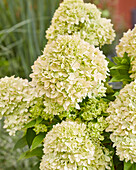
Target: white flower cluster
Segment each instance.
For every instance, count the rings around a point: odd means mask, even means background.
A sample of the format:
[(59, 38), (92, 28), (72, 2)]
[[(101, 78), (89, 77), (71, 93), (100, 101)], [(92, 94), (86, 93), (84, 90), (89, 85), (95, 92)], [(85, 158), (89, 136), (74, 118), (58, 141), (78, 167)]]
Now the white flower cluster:
[(101, 13), (94, 4), (88, 3), (84, 3), (83, 0), (64, 0), (64, 2), (60, 4), (60, 6), (56, 11), (52, 20), (52, 23), (46, 33), (46, 37), (49, 41), (55, 40), (58, 36), (59, 35), (78, 35), (83, 39), (93, 45), (98, 46), (102, 46), (105, 44), (111, 44), (115, 37), (114, 29), (112, 28), (111, 19), (101, 18)]
[(45, 108), (45, 112), (47, 113), (56, 115), (63, 111), (68, 111), (71, 107), (75, 107), (80, 110), (78, 103), (82, 101), (86, 96), (92, 97), (92, 96), (96, 97), (97, 96), (103, 96), (105, 92), (105, 88), (103, 82), (106, 78), (108, 69), (107, 65), (108, 63), (105, 59), (105, 57), (99, 49), (81, 39), (77, 36), (72, 36), (67, 35), (63, 36), (59, 36), (56, 41), (51, 41), (53, 42), (48, 44), (44, 50), (43, 55), (39, 57), (32, 67), (33, 72), (30, 76), (32, 79), (32, 83), (36, 88), (38, 92), (39, 96), (45, 95), (45, 103), (44, 101)]
[(117, 52), (117, 54), (119, 57), (123, 57), (124, 53), (126, 52), (130, 58), (131, 63), (131, 67), (132, 67), (130, 71), (130, 73), (132, 73), (130, 77), (134, 79), (136, 79), (136, 25), (135, 28), (132, 30), (129, 29), (128, 32), (124, 33), (124, 36), (120, 39), (120, 43), (119, 44), (116, 48)]
[(10, 77), (7, 77), (0, 79), (0, 120), (3, 116), (6, 117), (4, 124), (5, 122), (4, 128), (6, 128), (10, 135), (14, 135), (17, 130), (21, 130), (25, 124), (29, 122), (30, 120), (29, 116), (28, 109), (32, 103), (34, 96), (36, 96), (35, 90), (31, 87), (27, 80), (25, 78), (24, 80), (20, 78), (14, 78), (14, 76)]
[(89, 138), (89, 136), (86, 130), (86, 126), (84, 123), (80, 123), (71, 121), (64, 121), (60, 124), (55, 125), (51, 131), (49, 131), (44, 140), (44, 155), (41, 162), (40, 167), (41, 170), (83, 170), (81, 169), (88, 170), (88, 169), (95, 170), (101, 170), (110, 169), (111, 162), (111, 158), (109, 150), (104, 147), (101, 147), (99, 143), (95, 143), (95, 145)]
[(125, 159), (126, 162), (130, 160), (132, 162), (136, 162), (136, 81), (134, 81), (124, 87), (120, 92), (119, 97), (118, 95), (115, 101), (110, 103), (110, 106), (107, 111), (110, 114), (108, 118), (107, 119), (107, 123), (108, 121), (109, 125), (107, 129), (108, 132), (112, 132), (112, 134), (110, 136), (110, 137), (114, 144), (113, 146), (117, 148), (117, 155), (119, 155), (121, 161)]

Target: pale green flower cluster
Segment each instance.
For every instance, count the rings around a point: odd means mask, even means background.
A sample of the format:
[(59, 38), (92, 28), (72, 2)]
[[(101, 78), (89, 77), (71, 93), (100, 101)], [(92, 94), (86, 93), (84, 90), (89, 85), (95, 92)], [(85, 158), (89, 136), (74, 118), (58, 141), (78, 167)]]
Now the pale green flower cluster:
[[(107, 127), (107, 123), (105, 119), (105, 114), (108, 107), (108, 104), (102, 99), (98, 99), (91, 97), (93, 98), (87, 99), (89, 98), (84, 99), (80, 104), (79, 102), (80, 110), (76, 109), (77, 108), (72, 108), (68, 111), (63, 111), (56, 117), (52, 114), (48, 114), (43, 110), (45, 110), (44, 99), (43, 97), (39, 97), (41, 98), (36, 98), (35, 103), (34, 105), (30, 107), (29, 112), (31, 113), (30, 117), (33, 119), (37, 119), (39, 116), (43, 119), (51, 122), (55, 120), (53, 119), (56, 118), (59, 120), (57, 121), (64, 119), (62, 120), (68, 119), (75, 120), (77, 119), (84, 122), (87, 125), (89, 134), (92, 140), (102, 140), (105, 138), (101, 135), (106, 128)], [(47, 125), (43, 124), (39, 123), (41, 124), (35, 124), (34, 126), (34, 130), (37, 134), (41, 132), (46, 132), (47, 130)], [(56, 109), (55, 105), (54, 107), (54, 111)], [(53, 109), (52, 112), (54, 112)]]
[(47, 130), (48, 130), (46, 125), (44, 124), (37, 124), (33, 127), (35, 128), (33, 129), (36, 133), (37, 134), (41, 133), (42, 132), (47, 132)]
[(63, 36), (59, 36), (56, 41), (51, 41), (53, 42), (48, 44), (44, 50), (43, 55), (38, 58), (35, 62), (33, 66), (32, 65), (33, 72), (30, 76), (32, 79), (32, 84), (35, 86), (39, 96), (45, 95), (45, 102), (44, 100), (45, 109), (44, 111), (48, 114), (52, 114), (56, 115), (64, 111), (68, 111), (72, 107), (80, 108), (78, 104), (80, 102), (87, 96), (90, 98), (93, 96), (103, 96), (105, 92), (105, 88), (103, 82), (106, 78), (108, 73), (107, 74), (108, 69), (107, 65), (108, 63), (105, 59), (105, 57), (99, 49), (81, 39), (77, 36), (72, 36), (67, 35)]
[(112, 28), (111, 19), (101, 18), (101, 13), (94, 4), (88, 3), (84, 3), (83, 0), (64, 0), (64, 2), (60, 4), (60, 6), (56, 11), (52, 20), (52, 23), (46, 33), (46, 37), (49, 41), (50, 42), (55, 39), (60, 35), (79, 35), (81, 39), (82, 39), (93, 45), (98, 46), (102, 46), (105, 44), (111, 44), (115, 37), (114, 29)]
[(2, 116), (6, 117), (5, 121), (3, 122), (5, 123), (4, 128), (6, 128), (10, 135), (14, 135), (17, 130), (21, 130), (25, 124), (29, 122), (31, 119), (29, 118), (30, 114), (28, 111), (29, 108), (32, 103), (33, 105), (33, 99), (36, 95), (35, 91), (30, 85), (28, 81), (29, 80), (18, 78), (14, 78), (14, 76), (10, 77), (7, 77), (0, 79), (0, 118), (4, 117)]
[(124, 53), (126, 52), (130, 58), (131, 64), (131, 68), (130, 73), (131, 73), (130, 77), (134, 79), (136, 79), (136, 25), (135, 28), (132, 30), (129, 29), (128, 32), (124, 33), (124, 36), (120, 39), (120, 43), (119, 44), (116, 48), (117, 52), (117, 54), (119, 57), (123, 57)]
[(101, 99), (91, 98), (92, 99), (88, 99), (86, 102), (86, 100), (80, 104), (80, 109), (81, 107), (80, 111), (81, 117), (85, 120), (89, 121), (94, 119), (98, 117), (99, 116), (101, 116), (102, 112), (105, 113), (107, 109), (108, 105), (103, 99)]
[(114, 144), (113, 146), (115, 147), (116, 145), (117, 153), (115, 154), (119, 155), (120, 159), (121, 160), (125, 160), (126, 162), (130, 160), (132, 162), (136, 162), (136, 81), (134, 81), (124, 87), (120, 92), (119, 97), (118, 95), (115, 101), (110, 103), (110, 106), (107, 111), (110, 114), (108, 118), (107, 119), (107, 123), (108, 121), (109, 125), (107, 129), (108, 132), (112, 132), (110, 136), (111, 139)]
[(98, 170), (112, 169), (110, 168), (111, 162), (111, 158), (109, 150), (104, 147), (101, 147), (99, 143), (93, 143), (90, 139), (88, 134), (86, 130), (86, 125), (83, 123), (76, 122), (70, 121), (64, 121), (60, 124), (58, 124), (54, 126), (52, 130), (48, 132), (44, 140), (44, 155), (41, 162), (40, 167), (41, 170), (72, 170), (82, 170), (82, 169), (87, 170), (89, 169), (94, 170)]
[(106, 103), (103, 99), (90, 98), (92, 99), (84, 100), (83, 99), (82, 103), (80, 103), (80, 110), (76, 110), (75, 113), (77, 116), (78, 119), (78, 116), (81, 117), (82, 121), (87, 125), (89, 134), (92, 140), (104, 140), (104, 137), (102, 135), (103, 131), (107, 128), (107, 123), (105, 119), (105, 114), (108, 107), (107, 101)]
[(100, 118), (99, 116), (96, 120), (88, 122), (88, 126), (87, 124), (89, 134), (92, 140), (96, 140), (94, 141), (100, 140), (104, 140), (104, 136), (102, 134), (106, 128), (107, 128), (108, 124), (104, 117), (102, 115)]

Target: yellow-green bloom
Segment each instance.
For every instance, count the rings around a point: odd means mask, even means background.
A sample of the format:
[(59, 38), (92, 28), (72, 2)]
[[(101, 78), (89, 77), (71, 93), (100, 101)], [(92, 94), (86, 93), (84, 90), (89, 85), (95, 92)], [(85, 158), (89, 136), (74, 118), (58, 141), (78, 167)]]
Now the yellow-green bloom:
[(75, 107), (80, 110), (78, 103), (82, 101), (86, 96), (90, 97), (103, 96), (105, 93), (105, 88), (103, 84), (107, 76), (108, 67), (107, 66), (108, 63), (105, 59), (105, 57), (99, 49), (81, 39), (77, 36), (72, 36), (66, 35), (64, 36), (59, 36), (56, 40), (51, 43), (47, 44), (46, 48), (45, 48), (42, 56), (37, 59), (32, 67), (33, 71), (31, 75), (33, 85), (36, 86), (36, 90), (38, 91), (39, 97), (45, 94), (45, 102), (44, 100), (45, 109), (44, 111), (48, 114), (52, 114), (56, 115), (63, 111), (69, 111), (70, 107)]
[(128, 161), (135, 162), (136, 164), (136, 81), (134, 81), (124, 87), (120, 92), (119, 97), (118, 95), (115, 101), (110, 103), (110, 107), (108, 109), (109, 116), (107, 119), (107, 123), (108, 121), (109, 125), (107, 129), (108, 132), (112, 132), (110, 136), (111, 139), (114, 144), (113, 146), (117, 149), (116, 153), (120, 158), (121, 161), (125, 160), (126, 162)]
[(30, 114), (28, 111), (29, 107), (33, 104), (33, 100), (36, 95), (35, 91), (30, 85), (28, 81), (29, 80), (18, 78), (14, 78), (14, 76), (10, 77), (7, 77), (0, 79), (0, 118), (4, 117), (2, 116), (6, 117), (5, 121), (3, 122), (5, 123), (4, 128), (6, 128), (10, 135), (14, 135), (17, 130), (21, 130), (24, 126), (24, 125), (28, 123), (31, 119), (29, 118)]
[(131, 64), (131, 68), (130, 73), (131, 73), (130, 77), (134, 79), (136, 79), (136, 25), (135, 28), (131, 30), (129, 29), (125, 34), (124, 32), (124, 36), (120, 39), (120, 43), (119, 44), (116, 48), (117, 52), (117, 54), (119, 57), (123, 57), (124, 53), (126, 52), (130, 58)]
[(102, 46), (105, 44), (111, 44), (115, 37), (114, 29), (112, 28), (111, 19), (101, 18), (101, 13), (94, 4), (89, 3), (85, 3), (81, 0), (64, 0), (64, 2), (60, 4), (60, 6), (56, 11), (52, 20), (52, 23), (46, 33), (46, 37), (49, 41), (49, 42), (56, 39), (59, 35), (78, 35), (83, 39), (93, 45), (98, 46)]
[(83, 123), (76, 122), (70, 121), (64, 121), (60, 124), (54, 125), (52, 130), (48, 132), (44, 140), (44, 150), (43, 148), (44, 154), (40, 165), (40, 169), (43, 170), (47, 169), (50, 170), (71, 170), (75, 169), (76, 170), (80, 170), (85, 169), (98, 170), (112, 169), (110, 168), (111, 162), (111, 158), (109, 150), (104, 147), (100, 146), (100, 144), (98, 143), (93, 143), (90, 139), (88, 132), (86, 130), (86, 125)]

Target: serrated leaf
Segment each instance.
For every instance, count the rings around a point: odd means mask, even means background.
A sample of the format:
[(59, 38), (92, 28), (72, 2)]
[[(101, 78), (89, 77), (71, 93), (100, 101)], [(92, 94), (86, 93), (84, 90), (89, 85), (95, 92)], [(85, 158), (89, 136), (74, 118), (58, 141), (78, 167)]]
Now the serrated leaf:
[(27, 145), (26, 136), (24, 136), (20, 139), (19, 139), (15, 145), (13, 150), (15, 150), (19, 148), (22, 148)]
[(39, 143), (40, 145), (45, 137), (45, 133), (41, 133), (35, 137), (32, 143), (32, 145), (31, 150), (32, 150), (39, 146)]
[(29, 128), (34, 127), (34, 126), (36, 122), (36, 120), (32, 120), (32, 121), (25, 125), (24, 128), (28, 129)]
[(23, 159), (27, 159), (31, 157), (36, 156), (40, 158), (42, 157), (43, 153), (43, 147), (37, 147), (37, 148), (31, 151), (30, 150), (22, 154), (19, 158), (19, 160)]
[(26, 140), (29, 147), (30, 148), (32, 144), (34, 137), (35, 139), (36, 133), (32, 130), (34, 129), (31, 128), (27, 129), (26, 136)]

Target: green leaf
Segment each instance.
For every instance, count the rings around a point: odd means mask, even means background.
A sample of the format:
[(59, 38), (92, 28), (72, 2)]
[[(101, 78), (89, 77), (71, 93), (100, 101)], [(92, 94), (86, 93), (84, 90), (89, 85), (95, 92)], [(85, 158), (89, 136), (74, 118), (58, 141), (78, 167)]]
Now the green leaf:
[(24, 128), (28, 129), (29, 128), (34, 127), (34, 126), (36, 122), (36, 120), (32, 120), (32, 121), (25, 125)]
[(26, 136), (24, 136), (20, 139), (19, 139), (15, 145), (13, 150), (15, 150), (19, 148), (22, 148), (27, 145)]
[(27, 152), (25, 152), (21, 154), (18, 160), (26, 159), (25, 158)]
[(133, 165), (129, 162), (131, 161), (127, 162), (124, 161), (124, 170), (131, 170), (132, 166)]
[(111, 69), (119, 69), (128, 70), (129, 68), (129, 66), (127, 65), (116, 65), (110, 68)]
[(35, 139), (36, 133), (32, 130), (34, 129), (31, 128), (27, 129), (26, 136), (26, 140), (29, 147), (30, 148), (32, 144), (34, 137)]
[(45, 137), (45, 133), (41, 133), (35, 137), (32, 143), (32, 145), (31, 150), (35, 149), (38, 145), (42, 143), (42, 142)]
[(109, 81), (112, 82), (116, 82), (127, 81), (131, 81), (131, 80), (128, 75), (118, 75), (114, 77)]
[(38, 117), (36, 120), (36, 124), (39, 124), (43, 119), (44, 118)]
[(119, 94), (119, 92), (116, 92), (116, 94), (115, 92), (113, 96), (118, 96)]
[(31, 151), (30, 150), (22, 154), (19, 158), (19, 160), (24, 159), (30, 158), (31, 157), (36, 156), (40, 158), (42, 157), (43, 153), (43, 147), (37, 147), (37, 148)]
[(113, 57), (113, 61), (117, 64), (120, 64), (122, 59), (121, 57)]
[(131, 164), (130, 160), (129, 162), (125, 162), (124, 160), (124, 170), (136, 170), (136, 163)]
[(37, 148), (29, 152), (28, 151), (25, 157), (26, 159), (31, 157), (36, 156), (41, 158), (43, 154), (43, 147), (37, 147)]
[(108, 62), (108, 67), (110, 68), (115, 65), (109, 58), (106, 58), (106, 59)]
[(129, 60), (125, 58), (123, 58), (121, 62), (121, 64), (129, 65)]

